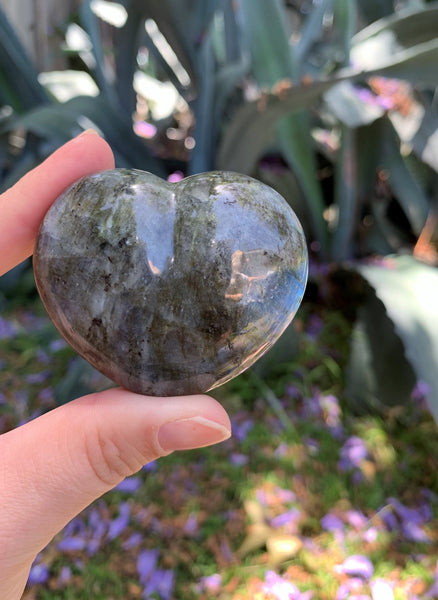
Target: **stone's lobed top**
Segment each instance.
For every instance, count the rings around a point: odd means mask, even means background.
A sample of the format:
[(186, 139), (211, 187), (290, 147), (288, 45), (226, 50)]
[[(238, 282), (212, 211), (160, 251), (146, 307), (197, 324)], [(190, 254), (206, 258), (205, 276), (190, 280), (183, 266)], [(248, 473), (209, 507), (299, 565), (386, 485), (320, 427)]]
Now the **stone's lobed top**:
[(223, 384), (253, 364), (278, 338), (293, 318), (304, 293), (308, 268), (306, 244), (302, 229), (293, 211), (281, 196), (269, 187), (247, 176), (225, 172), (204, 173), (170, 184), (149, 173), (136, 170), (114, 169), (81, 179), (64, 192), (50, 208), (39, 231), (34, 254), (34, 272), (40, 296), (53, 322), (73, 348), (99, 370), (118, 384), (135, 392), (154, 395), (177, 395), (203, 392)]

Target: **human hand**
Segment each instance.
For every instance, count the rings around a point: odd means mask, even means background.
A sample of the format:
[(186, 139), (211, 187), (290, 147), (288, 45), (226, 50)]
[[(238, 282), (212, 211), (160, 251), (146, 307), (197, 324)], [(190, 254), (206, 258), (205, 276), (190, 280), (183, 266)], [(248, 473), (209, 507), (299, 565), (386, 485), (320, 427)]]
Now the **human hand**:
[[(230, 437), (230, 421), (224, 409), (212, 398), (202, 395), (159, 398), (145, 397), (120, 389), (112, 389), (80, 398), (54, 410), (0, 437), (0, 598), (15, 600), (21, 598), (33, 559), (71, 519), (93, 501), (149, 462), (174, 451), (206, 446)], [(50, 205), (63, 190), (82, 176), (115, 167), (111, 150), (104, 140), (92, 132), (86, 132), (65, 145), (0, 197), (0, 275), (31, 255), (39, 226)]]

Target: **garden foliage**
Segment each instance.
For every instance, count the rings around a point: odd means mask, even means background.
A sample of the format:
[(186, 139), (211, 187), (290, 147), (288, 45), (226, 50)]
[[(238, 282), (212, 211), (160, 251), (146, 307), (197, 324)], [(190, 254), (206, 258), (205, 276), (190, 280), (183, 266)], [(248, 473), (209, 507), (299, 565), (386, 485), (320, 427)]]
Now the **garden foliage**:
[[(117, 165), (139, 168), (166, 177), (175, 171), (188, 174), (215, 169), (234, 170), (255, 176), (283, 194), (300, 217), (307, 234), (313, 262), (312, 279), (322, 293), (342, 278), (344, 303), (356, 303), (347, 380), (347, 396), (359, 405), (399, 404), (409, 398), (416, 378), (429, 384), (430, 410), (438, 419), (438, 340), (432, 299), (438, 294), (436, 254), (430, 243), (437, 212), (438, 126), (436, 91), (438, 80), (438, 2), (343, 0), (285, 3), (280, 0), (122, 0), (116, 6), (121, 17), (116, 26), (103, 21), (101, 7), (117, 3), (84, 0), (73, 22), (66, 25), (65, 53), (72, 67), (61, 80), (76, 92), (61, 100), (34, 67), (4, 16), (0, 14), (0, 151), (1, 187), (5, 189), (61, 144), (90, 126), (100, 131), (114, 149)], [(138, 113), (139, 73), (160, 84), (171, 83), (179, 99), (172, 114), (154, 118), (153, 102), (135, 134), (132, 115)], [(82, 93), (78, 78), (86, 73), (93, 83), (93, 93)], [(154, 125), (154, 136), (137, 135), (143, 125)], [(174, 133), (172, 145), (166, 137), (170, 127)], [(22, 148), (10, 142), (19, 136)]]

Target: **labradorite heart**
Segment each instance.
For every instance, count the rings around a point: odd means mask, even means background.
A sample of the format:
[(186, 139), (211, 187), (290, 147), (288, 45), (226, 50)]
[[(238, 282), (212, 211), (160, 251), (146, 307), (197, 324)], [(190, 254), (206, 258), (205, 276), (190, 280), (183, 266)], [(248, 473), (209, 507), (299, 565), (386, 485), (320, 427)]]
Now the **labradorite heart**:
[(81, 179), (64, 192), (50, 208), (39, 231), (34, 256), (35, 278), (41, 298), (53, 322), (72, 347), (95, 367), (118, 384), (138, 393), (157, 395), (177, 395), (203, 392), (222, 384), (244, 371), (270, 348), (291, 321), (302, 299), (307, 277), (307, 251), (302, 229), (293, 211), (277, 192), (250, 177), (228, 172), (212, 172), (189, 177), (177, 183), (167, 183), (151, 174), (137, 170), (115, 169)]

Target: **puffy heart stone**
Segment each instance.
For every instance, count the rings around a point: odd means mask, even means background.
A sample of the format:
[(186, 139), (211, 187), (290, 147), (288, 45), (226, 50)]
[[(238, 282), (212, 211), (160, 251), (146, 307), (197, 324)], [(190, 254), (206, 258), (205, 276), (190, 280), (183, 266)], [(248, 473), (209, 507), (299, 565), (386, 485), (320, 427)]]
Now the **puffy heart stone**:
[(167, 183), (151, 174), (136, 170), (116, 169), (83, 178), (66, 190), (50, 208), (39, 231), (34, 254), (35, 278), (41, 298), (56, 327), (74, 349), (100, 371), (118, 384), (135, 392), (154, 395), (177, 395), (203, 392), (223, 384), (246, 369), (271, 347), (293, 318), (304, 293), (308, 265), (305, 238), (298, 220), (286, 201), (275, 190), (249, 177), (229, 172), (210, 172), (189, 177), (177, 183)]

